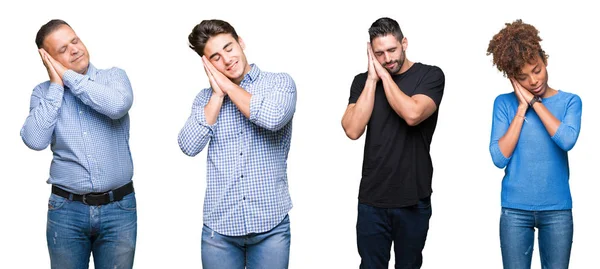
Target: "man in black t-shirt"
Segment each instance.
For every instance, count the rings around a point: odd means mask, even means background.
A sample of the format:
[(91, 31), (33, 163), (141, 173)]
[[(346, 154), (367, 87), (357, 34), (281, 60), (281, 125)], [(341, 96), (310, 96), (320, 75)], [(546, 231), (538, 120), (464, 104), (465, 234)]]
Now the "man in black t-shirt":
[(394, 241), (396, 268), (420, 268), (422, 263), (422, 254), (429, 226), (429, 220), (432, 214), (430, 200), (433, 169), (430, 153), (430, 146), (437, 122), (439, 106), (443, 95), (445, 80), (442, 70), (438, 67), (410, 61), (406, 58), (407, 39), (403, 35), (397, 22), (389, 18), (380, 18), (371, 25), (369, 32), (371, 42), (367, 44), (368, 64), (368, 72), (356, 75), (351, 86), (349, 104), (342, 120), (343, 127), (348, 137), (354, 140), (358, 139), (367, 129), (362, 174), (359, 193), (357, 232), (358, 251), (361, 257), (361, 268), (388, 268), (391, 246)]

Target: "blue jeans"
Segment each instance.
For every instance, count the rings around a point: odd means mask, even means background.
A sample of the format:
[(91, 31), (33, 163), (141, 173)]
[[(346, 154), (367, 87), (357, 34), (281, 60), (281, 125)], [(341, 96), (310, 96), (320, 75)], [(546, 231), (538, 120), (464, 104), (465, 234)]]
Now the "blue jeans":
[(244, 268), (257, 269), (263, 268), (268, 269), (287, 269), (289, 262), (290, 238), (290, 227), (289, 216), (286, 216), (283, 221), (274, 228), (267, 232), (258, 234), (251, 234), (244, 236), (227, 236), (219, 234), (215, 232), (205, 225), (203, 226), (201, 247), (202, 265), (204, 269), (242, 269)]
[(422, 264), (422, 253), (425, 243), (429, 226), (429, 221), (432, 214), (431, 203), (430, 198), (426, 198), (419, 201), (417, 205), (399, 208), (379, 208), (359, 203), (358, 208), (357, 237), (358, 251), (361, 257), (360, 269), (387, 269), (390, 258), (390, 254), (392, 242), (394, 243), (395, 263), (395, 268), (420, 268)]
[(532, 256), (534, 239), (534, 228), (538, 228), (538, 239), (541, 264), (543, 269), (561, 269), (568, 268), (573, 236), (573, 220), (571, 210), (545, 211), (530, 211), (506, 208), (502, 208), (502, 212), (500, 220), (500, 237), (502, 256), (504, 268), (517, 269), (530, 268)]
[(119, 201), (100, 206), (90, 206), (77, 201), (73, 201), (56, 195), (51, 194), (48, 204), (47, 231), (47, 241), (52, 269), (74, 269), (89, 268), (90, 253), (93, 253), (95, 269), (122, 268), (132, 268), (133, 264), (136, 241), (137, 227), (137, 219), (135, 194), (131, 193)]

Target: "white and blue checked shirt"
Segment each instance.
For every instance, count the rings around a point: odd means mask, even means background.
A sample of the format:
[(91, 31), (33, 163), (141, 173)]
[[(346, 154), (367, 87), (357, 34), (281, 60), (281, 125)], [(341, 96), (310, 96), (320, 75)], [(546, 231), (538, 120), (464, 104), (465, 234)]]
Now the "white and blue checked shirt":
[(280, 223), (292, 207), (287, 180), (287, 158), (290, 147), (292, 131), (292, 122), (296, 101), (296, 89), (294, 81), (288, 74), (263, 72), (254, 64), (239, 85), (251, 94), (249, 119), (244, 116), (227, 96), (224, 99), (217, 121), (214, 125), (209, 125), (205, 119), (204, 109), (212, 94), (212, 88), (205, 89), (198, 94), (193, 104), (192, 113), (178, 136), (179, 146), (186, 155), (195, 156), (208, 144), (207, 163), (207, 186), (204, 204), (204, 224), (218, 233), (229, 236), (238, 236), (269, 231)]
[(35, 150), (43, 150), (50, 144), (53, 155), (48, 183), (58, 186), (72, 193), (81, 194), (93, 192), (105, 192), (129, 183), (133, 175), (133, 165), (129, 148), (129, 118), (128, 113), (133, 101), (132, 89), (125, 71), (115, 68), (100, 70), (90, 64), (86, 75), (79, 74), (71, 70), (66, 71), (63, 76), (64, 87), (47, 81), (36, 86), (31, 97), (29, 114), (21, 131), (21, 137), (27, 146)]

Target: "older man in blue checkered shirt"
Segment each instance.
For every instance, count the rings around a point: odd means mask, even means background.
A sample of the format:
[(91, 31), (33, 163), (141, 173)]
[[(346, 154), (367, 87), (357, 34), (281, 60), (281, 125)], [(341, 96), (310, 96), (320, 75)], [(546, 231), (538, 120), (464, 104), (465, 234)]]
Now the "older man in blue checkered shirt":
[(292, 206), (287, 179), (287, 160), (292, 132), (292, 119), (295, 111), (296, 97), (295, 83), (288, 74), (264, 72), (255, 65), (247, 62), (244, 52), (245, 44), (230, 24), (221, 20), (205, 20), (194, 27), (189, 37), (190, 47), (200, 55), (211, 87), (201, 91), (194, 101), (191, 114), (180, 133), (178, 139), (180, 147), (185, 154), (195, 157), (208, 143), (207, 166), (207, 186), (204, 207), (204, 223), (201, 248), (203, 268), (287, 268), (289, 259), (290, 231), (288, 213)]
[(49, 75), (49, 80), (35, 87), (31, 97), (29, 114), (21, 131), (22, 139), (27, 146), (35, 150), (43, 150), (50, 145), (53, 155), (48, 183), (52, 184), (52, 193), (48, 202), (47, 241), (52, 268), (71, 269), (88, 268), (90, 253), (94, 256), (95, 268), (132, 268), (136, 242), (137, 224), (136, 201), (132, 183), (133, 165), (128, 143), (129, 135), (129, 118), (128, 113), (133, 101), (132, 89), (126, 73), (119, 68), (97, 69), (90, 62), (86, 47), (67, 23), (61, 20), (51, 20), (40, 28), (35, 39), (40, 55)]

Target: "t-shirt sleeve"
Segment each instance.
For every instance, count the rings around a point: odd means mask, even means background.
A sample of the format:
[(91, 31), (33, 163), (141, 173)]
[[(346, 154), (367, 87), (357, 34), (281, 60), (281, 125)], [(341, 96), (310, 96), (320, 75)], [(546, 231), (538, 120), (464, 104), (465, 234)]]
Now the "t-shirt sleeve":
[(439, 67), (433, 66), (425, 75), (423, 79), (420, 84), (416, 88), (414, 94), (423, 94), (431, 98), (435, 103), (438, 108), (441, 102), (444, 90), (445, 82), (445, 77), (443, 71)]
[(362, 92), (364, 88), (366, 82), (366, 78), (362, 78), (361, 74), (360, 74), (356, 76), (355, 77), (352, 83), (350, 91), (349, 104), (351, 104), (356, 103)]

